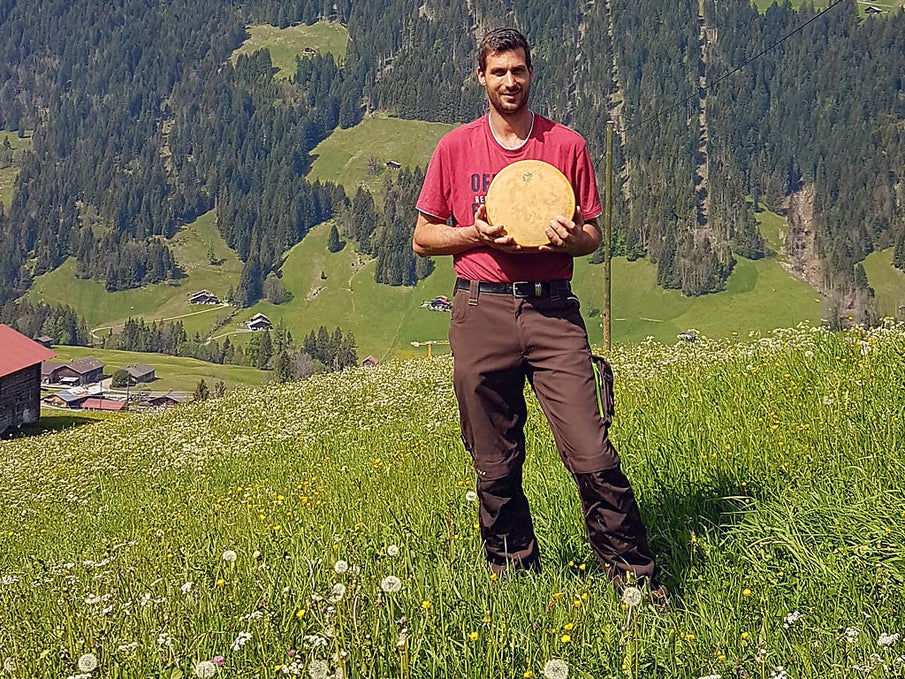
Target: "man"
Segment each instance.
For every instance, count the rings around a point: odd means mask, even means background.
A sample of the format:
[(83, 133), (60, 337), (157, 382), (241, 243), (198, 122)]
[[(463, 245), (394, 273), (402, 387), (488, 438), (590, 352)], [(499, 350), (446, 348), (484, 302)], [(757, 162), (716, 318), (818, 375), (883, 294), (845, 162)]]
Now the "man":
[[(449, 336), (454, 358), (454, 384), (459, 406), (463, 442), (474, 458), (480, 507), (480, 525), (487, 559), (495, 573), (508, 568), (540, 569), (540, 556), (521, 476), (526, 447), (523, 430), (527, 412), (522, 388), (527, 377), (550, 424), (562, 460), (577, 481), (591, 546), (617, 587), (633, 580), (653, 582), (654, 563), (635, 499), (607, 433), (607, 425), (598, 409), (598, 396), (585, 327), (570, 286), (574, 258), (594, 252), (602, 239), (595, 220), (602, 212), (586, 143), (578, 134), (529, 110), (528, 101), (534, 72), (526, 39), (514, 28), (489, 31), (479, 46), (477, 76), (489, 102), (489, 114), (449, 132), (440, 142), (430, 162), (418, 203), (413, 249), (420, 256), (453, 255), (457, 277)], [(511, 162), (527, 159), (546, 161), (561, 170), (572, 184), (579, 206), (574, 215), (558, 215), (545, 231), (550, 243), (532, 251), (523, 251), (500, 225), (488, 225), (483, 201), (492, 177)]]

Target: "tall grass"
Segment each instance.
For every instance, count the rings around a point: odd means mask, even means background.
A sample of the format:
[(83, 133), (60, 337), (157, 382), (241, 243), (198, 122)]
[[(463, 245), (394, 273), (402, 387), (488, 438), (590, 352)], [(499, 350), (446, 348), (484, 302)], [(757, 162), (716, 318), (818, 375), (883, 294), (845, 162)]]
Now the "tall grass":
[[(651, 343), (615, 351), (618, 417), (612, 433), (637, 493), (673, 602), (664, 610), (622, 603), (600, 574), (584, 537), (576, 492), (534, 402), (530, 410), (526, 483), (543, 554), (543, 573), (495, 579), (482, 562), (470, 464), (459, 442), (449, 357), (411, 361), (313, 378), (300, 385), (243, 390), (222, 399), (155, 416), (137, 416), (1, 445), (0, 468), (0, 659), (15, 677), (170, 677), (191, 676), (258, 677), (541, 677), (562, 676), (562, 660), (570, 677), (903, 677), (903, 581), (905, 327), (890, 324), (881, 329), (837, 334), (800, 328), (734, 343), (703, 340), (669, 347)], [(79, 658), (90, 654), (97, 658), (97, 670), (79, 671)]]

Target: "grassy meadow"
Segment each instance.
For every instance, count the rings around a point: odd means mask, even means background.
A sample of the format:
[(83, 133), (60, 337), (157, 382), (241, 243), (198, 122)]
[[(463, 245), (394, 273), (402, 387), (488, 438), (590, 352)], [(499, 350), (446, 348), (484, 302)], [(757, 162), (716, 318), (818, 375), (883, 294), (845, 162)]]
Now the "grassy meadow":
[[(238, 283), (242, 265), (237, 256), (225, 243), (215, 226), (215, 210), (182, 227), (169, 243), (176, 259), (185, 276), (178, 281), (161, 283), (123, 291), (107, 292), (102, 281), (77, 278), (75, 271), (75, 260), (70, 258), (55, 270), (37, 277), (27, 295), (30, 300), (71, 305), (85, 319), (89, 326), (101, 332), (132, 317), (142, 317), (145, 321), (160, 320), (181, 320), (189, 335), (199, 331), (205, 337), (233, 313), (231, 308), (220, 306), (191, 306), (188, 300), (192, 292), (207, 288), (223, 299), (230, 288)], [(209, 254), (212, 248), (217, 265), (209, 264)]]
[(0, 144), (2, 144), (4, 139), (8, 140), (13, 153), (13, 164), (8, 167), (0, 167), (0, 207), (7, 209), (10, 207), (13, 198), (16, 178), (18, 177), (19, 171), (16, 161), (18, 157), (29, 145), (31, 141), (31, 132), (26, 132), (24, 137), (20, 138), (17, 132), (13, 132), (0, 130)]
[(361, 183), (373, 193), (377, 192), (386, 173), (393, 170), (384, 169), (377, 175), (368, 175), (368, 160), (372, 157), (376, 158), (381, 169), (387, 161), (395, 161), (405, 166), (426, 166), (440, 138), (455, 126), (449, 124), (407, 120), (376, 115), (370, 115), (353, 128), (336, 130), (312, 151), (313, 163), (308, 179), (328, 180), (342, 185), (351, 196)]
[(889, 324), (873, 331), (782, 330), (739, 342), (707, 340), (668, 346), (650, 342), (615, 350), (617, 417), (611, 432), (634, 488), (673, 603), (661, 611), (620, 597), (609, 587), (586, 544), (574, 483), (562, 467), (536, 402), (530, 398), (525, 482), (544, 559), (544, 573), (495, 579), (483, 563), (470, 462), (459, 440), (449, 358), (419, 359), (313, 377), (302, 384), (239, 390), (225, 397), (159, 414), (130, 416), (0, 445), (0, 658), (9, 677), (464, 677), (804, 678), (905, 676), (902, 609), (905, 605), (905, 503), (901, 491), (905, 444), (905, 326)]
[(233, 64), (241, 54), (249, 55), (262, 49), (269, 49), (273, 66), (277, 69), (275, 78), (288, 78), (294, 76), (296, 71), (296, 58), (305, 56), (307, 49), (324, 54), (331, 54), (339, 60), (345, 57), (348, 40), (348, 31), (341, 23), (321, 21), (311, 25), (299, 24), (282, 29), (269, 25), (253, 25), (248, 27), (249, 38), (234, 52), (231, 58)]
[(229, 388), (261, 385), (268, 379), (269, 373), (247, 366), (219, 365), (192, 358), (171, 356), (163, 354), (99, 349), (88, 347), (64, 346), (54, 346), (53, 350), (58, 356), (57, 361), (66, 361), (93, 356), (106, 364), (105, 375), (112, 376), (116, 369), (142, 362), (155, 368), (156, 380), (141, 387), (151, 392), (163, 392), (172, 390), (192, 393), (201, 378), (211, 386), (220, 379)]
[(878, 311), (881, 316), (889, 316), (896, 317), (900, 308), (905, 307), (905, 273), (893, 267), (892, 262), (894, 248), (890, 248), (872, 253), (864, 260), (864, 267), (870, 284), (874, 289)]

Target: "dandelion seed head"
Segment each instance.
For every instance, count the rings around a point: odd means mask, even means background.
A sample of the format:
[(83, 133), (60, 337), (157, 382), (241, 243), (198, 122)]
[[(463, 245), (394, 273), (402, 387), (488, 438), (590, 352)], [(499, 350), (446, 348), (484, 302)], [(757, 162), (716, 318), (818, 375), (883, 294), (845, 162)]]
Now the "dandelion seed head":
[(78, 661), (77, 665), (80, 671), (89, 673), (96, 669), (98, 665), (97, 657), (93, 653), (88, 653), (81, 656)]
[(194, 671), (195, 675), (201, 679), (208, 679), (215, 676), (218, 667), (212, 661), (204, 660), (195, 665)]
[(622, 603), (630, 607), (635, 607), (641, 604), (642, 600), (642, 594), (640, 589), (636, 587), (630, 586), (625, 588), (622, 595)]
[(341, 583), (335, 583), (331, 589), (331, 593), (328, 600), (332, 603), (336, 603), (342, 600), (345, 595), (346, 591), (346, 586)]
[(308, 674), (311, 679), (326, 679), (329, 674), (329, 665), (327, 661), (323, 659), (314, 659), (308, 667)]
[(399, 553), (399, 547), (394, 544), (390, 544), (386, 549), (386, 554), (391, 557), (396, 557)]
[(567, 663), (560, 659), (550, 659), (545, 665), (543, 671), (543, 676), (547, 679), (566, 679), (568, 676), (569, 668)]
[(393, 575), (384, 577), (380, 584), (381, 589), (386, 593), (391, 594), (398, 592), (402, 586), (401, 580), (397, 577)]
[(223, 552), (222, 557), (223, 560), (228, 563), (234, 563), (237, 559), (237, 553), (232, 550), (227, 550)]
[(333, 569), (336, 574), (345, 574), (349, 569), (348, 563), (344, 560), (339, 560), (335, 562)]

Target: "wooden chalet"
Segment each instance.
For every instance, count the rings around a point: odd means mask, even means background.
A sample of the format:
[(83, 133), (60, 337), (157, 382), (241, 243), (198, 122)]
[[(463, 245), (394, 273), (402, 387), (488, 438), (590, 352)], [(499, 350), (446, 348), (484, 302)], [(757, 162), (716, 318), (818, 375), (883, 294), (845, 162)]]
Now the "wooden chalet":
[(258, 331), (269, 330), (272, 328), (272, 324), (269, 318), (265, 314), (258, 313), (246, 322), (248, 329), (252, 331)]
[(210, 290), (201, 290), (192, 294), (190, 298), (190, 304), (195, 305), (211, 304), (213, 305), (220, 304), (220, 300)]
[(390, 160), (385, 163), (385, 166), (389, 169), (400, 169), (402, 164), (398, 162), (393, 160)]
[(379, 361), (377, 358), (372, 355), (368, 355), (361, 363), (361, 367), (374, 367), (378, 365)]
[(56, 356), (52, 351), (5, 325), (0, 323), (0, 394), (0, 433), (23, 425), (37, 422), (40, 416), (41, 362)]
[(44, 361), (41, 365), (41, 382), (44, 384), (55, 384), (59, 382), (59, 369), (67, 365), (64, 363), (48, 361)]
[(873, 16), (881, 14), (882, 10), (875, 6), (868, 6), (865, 10), (865, 15)]
[(147, 383), (155, 380), (155, 369), (147, 364), (140, 363), (129, 366), (124, 369), (128, 374), (130, 384)]
[(51, 348), (53, 341), (52, 337), (45, 335), (33, 338), (35, 342), (36, 342), (47, 348)]
[(71, 383), (81, 385), (85, 385), (100, 382), (103, 378), (103, 371), (105, 364), (94, 357), (89, 356), (84, 358), (71, 361), (60, 367), (56, 373), (58, 382), (66, 384)]
[(148, 407), (160, 409), (167, 409), (178, 405), (183, 402), (184, 399), (179, 397), (171, 392), (168, 393), (156, 394), (149, 397), (145, 402)]

